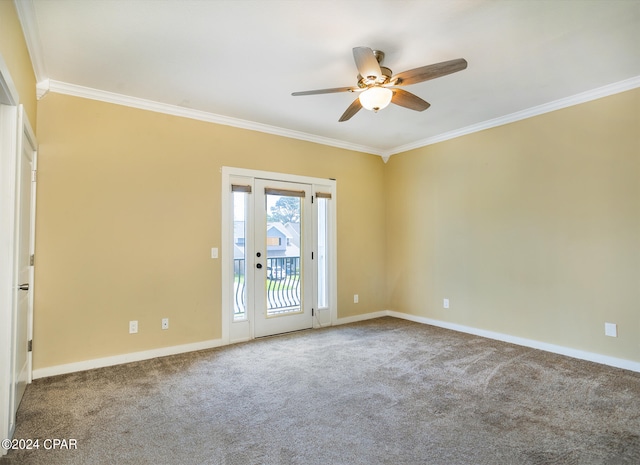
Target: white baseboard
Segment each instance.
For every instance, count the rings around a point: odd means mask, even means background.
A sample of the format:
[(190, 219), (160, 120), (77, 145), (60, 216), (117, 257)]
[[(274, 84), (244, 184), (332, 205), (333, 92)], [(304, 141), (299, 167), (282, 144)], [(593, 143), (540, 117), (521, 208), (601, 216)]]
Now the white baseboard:
[(214, 339), (200, 342), (167, 347), (113, 356), (48, 367), (33, 370), (32, 377), (36, 379), (82, 371), (138, 361), (195, 351), (219, 347), (226, 344), (222, 339)]
[[(32, 371), (32, 379), (36, 379), (83, 371), (149, 359), (218, 347), (225, 345), (249, 341), (252, 338), (242, 337), (226, 342), (222, 339), (211, 340), (195, 343), (168, 347), (124, 354), (54, 366), (36, 369)], [(334, 324), (346, 324), (380, 317), (387, 316), (387, 311), (380, 311), (371, 313), (338, 319)]]
[[(542, 342), (534, 340), (433, 319), (390, 310), (383, 310), (375, 312), (336, 319), (334, 325), (341, 325), (388, 316), (475, 335), (527, 347), (628, 370), (640, 373), (640, 362), (623, 359)], [(82, 371), (160, 357), (219, 347), (229, 344), (222, 339), (217, 339), (200, 342), (168, 347), (113, 356), (37, 369), (33, 370), (32, 377), (36, 379)], [(245, 339), (232, 341), (233, 343), (244, 342)]]
[(443, 321), (422, 317), (389, 310), (383, 313), (389, 316), (448, 329), (527, 347), (545, 351), (570, 357), (628, 370), (636, 372), (640, 372), (640, 362), (633, 361), (580, 350), (510, 335), (471, 327)]
[(386, 316), (390, 316), (387, 310), (380, 311), (364, 314), (352, 316), (350, 317), (338, 318), (334, 324), (335, 325), (339, 325), (353, 323), (366, 320), (378, 318)]

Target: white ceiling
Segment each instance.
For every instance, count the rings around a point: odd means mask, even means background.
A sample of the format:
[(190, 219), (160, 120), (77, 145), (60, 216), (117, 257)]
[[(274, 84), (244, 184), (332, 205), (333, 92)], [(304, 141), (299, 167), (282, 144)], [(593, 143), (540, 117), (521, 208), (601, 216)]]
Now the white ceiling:
[[(459, 134), (537, 113), (607, 93), (640, 86), (640, 0), (365, 0), (16, 0), (39, 82), (49, 79), (51, 90), (75, 92), (88, 88), (178, 107), (188, 115), (190, 110), (199, 110), (222, 122), (360, 150), (384, 156)], [(431, 103), (429, 110), (417, 112), (392, 105), (376, 114), (363, 109), (346, 123), (337, 120), (355, 97), (350, 93), (292, 97), (290, 92), (355, 85), (357, 73), (352, 54), (354, 46), (366, 46), (386, 52), (385, 64), (396, 73), (428, 64), (458, 58), (468, 60), (467, 70), (405, 88)]]

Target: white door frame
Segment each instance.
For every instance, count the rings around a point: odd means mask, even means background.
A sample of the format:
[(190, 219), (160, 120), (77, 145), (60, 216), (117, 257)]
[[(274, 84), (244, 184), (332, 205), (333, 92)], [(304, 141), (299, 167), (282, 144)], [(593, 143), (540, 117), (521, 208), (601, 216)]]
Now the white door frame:
[[(254, 338), (252, 321), (244, 322), (234, 322), (231, 316), (233, 307), (232, 294), (234, 271), (233, 248), (233, 238), (232, 204), (231, 186), (233, 178), (243, 177), (252, 182), (256, 178), (298, 183), (311, 185), (313, 195), (318, 191), (330, 193), (332, 199), (328, 213), (329, 228), (328, 239), (330, 244), (328, 253), (329, 283), (328, 307), (321, 309), (314, 308), (313, 326), (317, 327), (333, 325), (337, 320), (337, 275), (336, 180), (328, 179), (230, 167), (221, 167), (222, 179), (221, 239), (222, 293), (222, 341), (227, 344), (244, 341)], [(253, 272), (253, 266), (247, 265), (247, 279), (251, 279), (248, 273)], [(247, 251), (247, 257), (253, 257), (253, 251)]]
[[(0, 377), (3, 381), (0, 385), (0, 439), (13, 437), (15, 425), (15, 419), (11, 413), (11, 388), (13, 384), (12, 365), (14, 356), (13, 339), (14, 316), (17, 309), (17, 276), (16, 271), (18, 204), (17, 179), (22, 139), (24, 135), (35, 150), (37, 147), (36, 138), (26, 115), (19, 104), (19, 95), (3, 58), (0, 54), (0, 266)], [(29, 381), (31, 381), (31, 358), (29, 354)], [(8, 452), (0, 447), (0, 456)], [(30, 310), (29, 323), (31, 328), (32, 314)]]

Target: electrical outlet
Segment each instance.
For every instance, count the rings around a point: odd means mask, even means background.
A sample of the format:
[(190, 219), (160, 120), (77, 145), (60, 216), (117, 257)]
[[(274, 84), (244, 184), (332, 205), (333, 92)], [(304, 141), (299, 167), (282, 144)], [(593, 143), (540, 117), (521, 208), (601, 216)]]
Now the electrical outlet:
[(448, 298), (444, 298), (443, 301), (443, 308), (445, 309), (449, 309), (449, 300)]
[(358, 294), (354, 294), (354, 303), (358, 303), (359, 302), (359, 298)]
[(132, 334), (138, 333), (138, 322), (137, 320), (133, 320), (129, 322), (129, 333)]
[(169, 327), (169, 319), (167, 318), (163, 318), (162, 321), (161, 326), (162, 330), (167, 330)]
[(605, 335), (608, 336), (613, 337), (617, 337), (617, 324), (613, 323), (605, 323)]

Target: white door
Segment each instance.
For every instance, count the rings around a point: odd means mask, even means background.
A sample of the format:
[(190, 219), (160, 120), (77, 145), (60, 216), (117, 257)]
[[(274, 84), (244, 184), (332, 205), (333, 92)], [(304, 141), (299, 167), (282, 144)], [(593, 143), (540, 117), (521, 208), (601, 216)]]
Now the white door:
[(17, 234), (16, 249), (17, 303), (13, 320), (13, 344), (12, 379), (10, 395), (11, 401), (11, 422), (15, 421), (16, 413), (27, 385), (31, 380), (31, 355), (28, 347), (31, 339), (32, 324), (33, 269), (31, 258), (34, 248), (35, 190), (35, 149), (27, 133), (23, 132), (18, 148), (20, 156), (18, 165), (17, 190)]
[(253, 246), (254, 260), (254, 336), (258, 337), (310, 328), (313, 324), (312, 315), (313, 289), (312, 242), (311, 185), (305, 184), (255, 179), (254, 224), (255, 237)]

